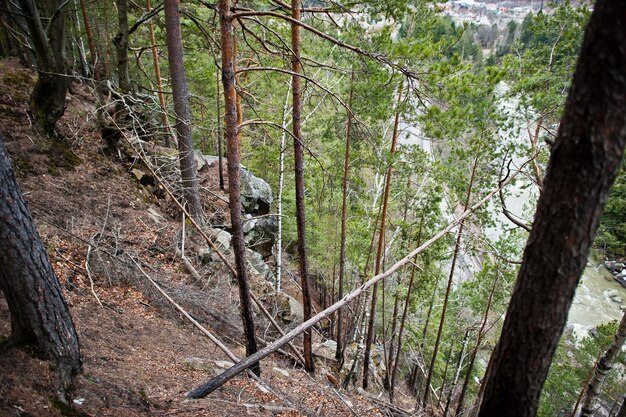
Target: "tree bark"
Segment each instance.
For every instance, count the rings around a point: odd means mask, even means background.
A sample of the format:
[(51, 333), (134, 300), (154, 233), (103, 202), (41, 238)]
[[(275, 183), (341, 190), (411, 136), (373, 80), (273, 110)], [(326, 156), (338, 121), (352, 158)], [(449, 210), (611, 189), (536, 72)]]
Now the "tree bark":
[[(40, 2), (41, 8), (37, 8), (33, 0), (18, 0), (26, 21), (36, 58), (38, 73), (38, 78), (30, 98), (30, 110), (37, 126), (47, 135), (54, 136), (56, 123), (65, 112), (65, 98), (68, 86), (66, 58), (66, 28), (67, 14), (64, 9), (67, 3), (59, 0), (46, 0)], [(42, 18), (48, 19), (48, 23), (44, 26)]]
[(533, 226), (525, 251), (522, 264), (503, 327), (500, 340), (494, 352), (493, 366), (487, 377), (480, 417), (531, 417), (535, 415), (541, 390), (546, 378), (552, 358), (566, 322), (568, 311), (581, 275), (586, 265), (588, 255), (602, 212), (618, 170), (626, 142), (626, 45), (623, 41), (626, 37), (626, 3), (604, 0), (599, 0), (595, 4), (586, 32), (576, 70), (548, 167)]
[(0, 287), (4, 293), (11, 314), (12, 340), (19, 344), (33, 344), (46, 356), (57, 364), (61, 380), (66, 390), (71, 388), (72, 377), (81, 371), (82, 365), (77, 334), (59, 283), (50, 263), (47, 253), (35, 228), (29, 211), (19, 189), (3, 139), (0, 136)]
[[(200, 224), (204, 224), (202, 208), (199, 196), (196, 164), (194, 155), (190, 120), (189, 97), (185, 69), (183, 59), (183, 47), (180, 29), (180, 5), (179, 0), (166, 0), (164, 4), (169, 67), (172, 86), (176, 123), (175, 127), (178, 135), (179, 159), (182, 186), (188, 209), (192, 217)], [(240, 204), (233, 206), (231, 201), (231, 211), (234, 206), (239, 214)], [(239, 161), (234, 165), (238, 176)], [(236, 186), (238, 187), (238, 180)]]
[(596, 398), (600, 395), (600, 390), (608, 373), (612, 368), (614, 363), (618, 356), (622, 351), (622, 347), (626, 339), (626, 313), (624, 313), (616, 334), (611, 344), (604, 355), (597, 362), (591, 379), (588, 385), (584, 403), (582, 407), (581, 417), (588, 417), (592, 415)]
[[(131, 92), (131, 87), (128, 63), (128, 42), (129, 30), (128, 19), (127, 0), (116, 0), (118, 23), (118, 32), (112, 41), (116, 48), (118, 81), (120, 90), (125, 94)], [(182, 55), (182, 46), (181, 48), (181, 57)]]
[[(251, 356), (257, 352), (257, 346), (250, 291), (247, 276), (245, 252), (245, 244), (241, 211), (240, 178), (240, 165), (237, 138), (238, 129), (235, 96), (233, 47), (232, 43), (233, 39), (232, 23), (230, 7), (230, 0), (219, 0), (219, 10), (221, 33), (222, 59), (222, 79), (225, 102), (225, 126), (224, 135), (227, 146), (227, 167), (229, 198), (229, 205), (232, 227), (232, 240), (238, 284), (244, 333), (246, 340), (246, 356)], [(257, 360), (250, 365), (255, 374), (260, 375), (260, 365)]]
[[(302, 108), (300, 71), (301, 67), (300, 58), (300, 26), (294, 23), (291, 28), (291, 42), (292, 52), (291, 63), (293, 75), (292, 80), (292, 104), (293, 108), (292, 121), (294, 144), (295, 185), (296, 191), (296, 218), (298, 242), (299, 269), (301, 282), (303, 303), (303, 319), (305, 323), (311, 316), (311, 297), (309, 291), (309, 279), (306, 240), (306, 231), (304, 189), (303, 155), (304, 151), (303, 140), (301, 132), (301, 112)], [(314, 361), (312, 351), (312, 331), (308, 328), (304, 333), (304, 341), (303, 345), (307, 371), (314, 372)], [(291, 4), (292, 10), (292, 18), (299, 22), (300, 18), (300, 0), (292, 0)]]

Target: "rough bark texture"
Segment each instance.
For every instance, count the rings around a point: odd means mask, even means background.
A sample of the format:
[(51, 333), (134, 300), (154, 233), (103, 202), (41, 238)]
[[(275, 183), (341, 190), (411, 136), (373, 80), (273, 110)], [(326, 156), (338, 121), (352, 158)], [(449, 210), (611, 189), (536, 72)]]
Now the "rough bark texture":
[(202, 225), (204, 222), (202, 208), (199, 197), (198, 188), (197, 170), (193, 150), (192, 134), (190, 122), (189, 96), (183, 57), (183, 47), (180, 29), (180, 5), (178, 0), (166, 0), (164, 4), (169, 67), (176, 120), (175, 127), (178, 135), (179, 159), (182, 185), (189, 212), (194, 219)]
[[(291, 42), (292, 52), (291, 63), (293, 75), (292, 80), (292, 94), (293, 100), (292, 125), (294, 141), (294, 156), (296, 199), (296, 217), (298, 242), (299, 269), (301, 281), (303, 304), (303, 320), (307, 321), (311, 316), (311, 298), (309, 290), (309, 281), (306, 239), (306, 222), (305, 217), (303, 156), (304, 152), (303, 140), (301, 132), (301, 112), (302, 108), (301, 87), (301, 79), (299, 75), (301, 67), (300, 60), (300, 27), (294, 23), (291, 28)], [(312, 351), (312, 329), (306, 329), (304, 333), (304, 355), (307, 371), (314, 372), (314, 361)], [(299, 22), (300, 19), (300, 0), (292, 0), (292, 18)]]
[[(256, 340), (250, 292), (246, 269), (245, 244), (241, 211), (240, 180), (240, 165), (237, 138), (238, 127), (237, 122), (235, 82), (234, 77), (234, 63), (232, 39), (232, 25), (230, 7), (230, 0), (220, 0), (219, 9), (221, 32), (222, 60), (222, 79), (225, 101), (225, 131), (224, 135), (227, 147), (227, 166), (229, 201), (229, 205), (232, 227), (232, 242), (237, 275), (244, 333), (246, 340), (246, 356), (252, 355), (258, 351)], [(260, 367), (257, 360), (250, 365), (254, 373), (260, 376)]]
[(113, 42), (116, 48), (117, 62), (117, 69), (119, 85), (120, 90), (124, 93), (129, 93), (131, 90), (128, 62), (128, 44), (129, 28), (128, 23), (127, 0), (116, 0), (117, 13), (118, 17), (118, 34), (113, 38)]
[[(62, 116), (65, 110), (65, 98), (68, 86), (66, 58), (66, 28), (67, 14), (64, 10), (66, 3), (59, 0), (44, 0), (40, 2), (40, 9), (38, 9), (33, 0), (18, 0), (28, 27), (30, 38), (35, 54), (38, 72), (38, 78), (31, 95), (30, 104), (31, 113), (37, 126), (49, 136), (53, 136), (56, 123)], [(46, 18), (46, 24), (43, 23), (42, 18)]]
[(622, 347), (626, 339), (626, 313), (624, 313), (616, 334), (611, 344), (604, 355), (597, 362), (588, 386), (584, 403), (582, 408), (581, 417), (588, 417), (593, 414), (595, 401), (598, 397), (606, 376), (612, 368), (616, 359), (622, 351)]
[(588, 253), (612, 184), (617, 173), (626, 142), (626, 42), (626, 2), (620, 1), (598, 0), (595, 5), (587, 30), (555, 144), (550, 159), (532, 230), (524, 254), (523, 261), (504, 324), (500, 341), (495, 349), (492, 370), (487, 376), (480, 417), (531, 417), (535, 415), (541, 390), (546, 378), (552, 358), (563, 330), (574, 293), (587, 260)]
[(0, 137), (0, 287), (4, 293), (11, 313), (12, 339), (19, 344), (33, 344), (46, 356), (56, 363), (65, 389), (70, 388), (72, 376), (81, 371), (82, 364), (77, 334), (59, 283), (51, 265), (46, 251), (34, 226), (30, 213), (20, 192), (2, 137)]

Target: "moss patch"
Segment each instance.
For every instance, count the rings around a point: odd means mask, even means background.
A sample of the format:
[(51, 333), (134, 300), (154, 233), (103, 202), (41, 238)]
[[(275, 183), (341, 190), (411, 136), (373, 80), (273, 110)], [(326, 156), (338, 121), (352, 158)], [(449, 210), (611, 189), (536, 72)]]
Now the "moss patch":
[(49, 141), (49, 147), (46, 153), (49, 157), (48, 170), (50, 174), (56, 176), (60, 175), (60, 169), (72, 170), (83, 162), (78, 155), (72, 151), (67, 143), (54, 139)]

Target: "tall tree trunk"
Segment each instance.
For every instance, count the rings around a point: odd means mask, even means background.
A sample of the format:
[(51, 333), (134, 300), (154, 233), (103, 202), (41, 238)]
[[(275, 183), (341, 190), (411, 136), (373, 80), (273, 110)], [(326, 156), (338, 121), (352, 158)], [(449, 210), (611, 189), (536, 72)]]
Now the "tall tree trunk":
[[(175, 127), (178, 135), (179, 159), (182, 186), (190, 215), (200, 224), (205, 224), (198, 189), (197, 169), (194, 154), (190, 121), (189, 96), (183, 57), (183, 47), (180, 29), (180, 5), (178, 0), (166, 0), (164, 4), (169, 67), (172, 86), (176, 123)], [(239, 202), (235, 205), (231, 202), (230, 208), (240, 215), (240, 207)], [(238, 177), (239, 164), (238, 157), (233, 169), (237, 170)], [(229, 162), (229, 171), (232, 166)], [(237, 179), (237, 189), (239, 184)]]
[[(129, 32), (128, 19), (127, 0), (116, 0), (118, 23), (118, 32), (112, 41), (116, 48), (117, 62), (117, 71), (120, 91), (125, 94), (131, 92), (131, 86), (128, 63), (128, 40)], [(181, 47), (181, 57), (182, 55), (182, 45)], [(168, 32), (168, 39), (169, 37), (169, 29)], [(169, 38), (168, 40), (168, 47), (169, 45)]]
[(72, 27), (74, 33), (73, 37), (78, 51), (81, 68), (81, 75), (86, 78), (89, 77), (90, 73), (89, 65), (88, 65), (86, 57), (86, 51), (81, 33), (80, 18), (79, 20), (77, 9), (78, 11), (76, 0), (73, 0), (73, 9), (71, 13)]
[(536, 414), (540, 393), (548, 373), (550, 364), (566, 322), (568, 312), (581, 275), (586, 265), (588, 255), (602, 212), (620, 165), (626, 142), (626, 45), (623, 41), (626, 37), (626, 3), (606, 0), (597, 0), (586, 31), (576, 70), (544, 181), (544, 186), (538, 202), (535, 218), (504, 324), (500, 340), (493, 354), (493, 365), (487, 377), (480, 417), (530, 417)]
[(462, 415), (464, 407), (464, 401), (473, 369), (476, 357), (480, 348), (488, 318), (492, 303), (493, 297), (499, 278), (499, 272), (497, 271), (488, 299), (487, 305), (484, 311), (481, 326), (478, 332), (476, 346), (472, 352), (459, 398), (455, 416), (459, 417)]
[(291, 94), (291, 86), (290, 84), (285, 99), (285, 103), (283, 108), (282, 127), (279, 158), (279, 181), (277, 202), (278, 210), (278, 225), (276, 253), (275, 259), (276, 261), (276, 278), (275, 287), (276, 291), (281, 291), (283, 268), (282, 258), (283, 228), (283, 198), (285, 167), (285, 157), (286, 131), (288, 124), (287, 120), (288, 112), (289, 97)]
[[(402, 89), (399, 90), (397, 102), (397, 108), (394, 120), (394, 126), (390, 154), (391, 159), (387, 170), (385, 188), (382, 208), (375, 266), (375, 276), (380, 273), (382, 255), (384, 250), (386, 218), (393, 168), (393, 160), (397, 139), (400, 110), (400, 105), (402, 97)], [(371, 302), (370, 313), (368, 324), (363, 367), (363, 389), (367, 389), (368, 385), (370, 356), (375, 328), (374, 327), (376, 312), (377, 295), (378, 285), (373, 286)]]
[[(155, 71), (155, 75), (161, 115), (162, 124), (164, 129), (164, 143), (166, 147), (170, 147), (172, 136), (168, 118), (166, 104), (163, 92), (159, 58), (155, 37), (154, 26), (151, 20), (148, 23), (149, 34), (154, 67)], [(151, 0), (146, 0), (146, 11), (149, 13), (152, 9), (151, 4)], [(219, 92), (218, 94), (218, 104), (219, 102)]]
[(608, 373), (612, 368), (614, 363), (618, 356), (622, 351), (622, 347), (626, 339), (626, 313), (624, 313), (616, 334), (611, 344), (604, 355), (600, 358), (596, 365), (591, 379), (586, 391), (585, 400), (582, 407), (581, 417), (590, 417), (594, 410), (595, 399), (600, 395), (600, 390)]
[[(307, 321), (311, 316), (311, 299), (309, 291), (309, 280), (306, 241), (305, 221), (304, 183), (303, 160), (304, 147), (301, 131), (301, 112), (302, 108), (300, 72), (301, 68), (300, 57), (300, 26), (294, 23), (291, 27), (291, 42), (292, 52), (291, 63), (293, 75), (292, 80), (292, 103), (293, 107), (292, 122), (294, 141), (294, 155), (296, 198), (296, 217), (298, 241), (299, 268), (301, 281), (303, 304), (303, 320)], [(312, 351), (312, 329), (307, 329), (304, 333), (304, 348), (305, 368), (310, 372), (314, 372), (314, 361)], [(299, 22), (301, 5), (300, 0), (292, 0), (291, 4), (292, 12), (292, 18)]]
[[(230, 8), (230, 0), (219, 0), (219, 11), (221, 31), (222, 61), (222, 78), (225, 101), (225, 129), (224, 134), (227, 144), (229, 203), (232, 227), (232, 241), (237, 273), (243, 326), (246, 339), (246, 357), (258, 351), (253, 320), (253, 313), (250, 300), (250, 291), (247, 276), (245, 252), (245, 244), (241, 211), (240, 178), (240, 165), (237, 138), (238, 131), (235, 92), (234, 76), (233, 37), (232, 19)], [(250, 365), (254, 373), (260, 375), (260, 364), (256, 362)]]
[[(33, 0), (18, 0), (27, 24), (37, 63), (38, 78), (30, 98), (30, 110), (37, 126), (45, 133), (53, 137), (56, 123), (62, 116), (65, 110), (65, 98), (68, 86), (66, 58), (66, 27), (67, 15), (65, 11), (67, 2), (62, 2), (58, 0), (46, 0), (40, 2), (41, 8), (37, 8)], [(47, 19), (45, 26), (42, 19)]]
[[(220, 101), (221, 103), (220, 94), (220, 90), (219, 86), (220, 82), (220, 71), (216, 71), (217, 76), (216, 91), (216, 104), (217, 124), (218, 162), (219, 188), (223, 191), (224, 189), (223, 161), (223, 136), (222, 131)], [(217, 61), (216, 63), (216, 69), (217, 67)]]
[[(469, 336), (469, 328), (465, 333), (464, 337), (461, 351), (460, 351), (454, 378), (452, 384), (449, 389), (446, 403), (444, 411), (443, 417), (447, 417), (454, 396), (462, 368), (463, 368), (463, 363), (465, 351), (467, 347)], [(442, 391), (442, 398), (443, 396), (443, 389)]]
[[(352, 125), (352, 110), (354, 70), (352, 70), (351, 77), (347, 116), (346, 141), (344, 162), (343, 185), (341, 221), (340, 244), (339, 268), (338, 285), (338, 299), (343, 299), (343, 292), (345, 276), (345, 267), (346, 255), (345, 251), (346, 237), (347, 209), (348, 180), (350, 153), (350, 145)], [(344, 357), (343, 334), (343, 311), (341, 308), (337, 313), (336, 341), (337, 345), (335, 358), (339, 363), (339, 370), (343, 365)]]
[[(426, 388), (422, 403), (423, 407), (427, 406), (430, 392), (428, 388), (432, 380), (437, 356), (446, 316), (450, 292), (461, 242), (464, 225), (464, 221), (459, 223), (459, 228), (457, 234), (452, 261), (450, 269), (444, 301), (436, 339), (430, 364), (426, 380)], [(471, 194), (475, 178), (476, 170), (478, 162), (478, 157), (476, 157), (474, 161), (468, 186), (467, 191), (466, 199), (464, 203), (464, 210), (466, 210), (470, 205)]]
[(33, 344), (57, 365), (65, 390), (71, 388), (72, 376), (81, 371), (82, 364), (77, 334), (59, 283), (18, 186), (4, 142), (4, 138), (0, 137), (0, 287), (3, 291), (10, 310), (13, 341), (19, 344)]
[[(413, 289), (416, 270), (417, 256), (414, 256), (411, 268), (411, 273), (407, 290), (407, 294), (404, 305), (398, 333), (398, 342), (396, 350), (395, 358), (391, 372), (390, 393), (390, 398), (393, 403), (394, 397), (395, 382), (401, 353), (403, 336), (405, 326), (408, 313), (408, 309), (410, 305), (410, 297)], [(424, 213), (421, 218), (420, 223), (417, 240), (417, 246), (421, 245), (424, 217)]]

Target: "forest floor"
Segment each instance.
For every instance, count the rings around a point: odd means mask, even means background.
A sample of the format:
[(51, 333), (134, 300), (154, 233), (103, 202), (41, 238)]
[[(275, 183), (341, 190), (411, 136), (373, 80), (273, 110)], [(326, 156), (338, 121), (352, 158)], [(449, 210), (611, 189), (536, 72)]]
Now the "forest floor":
[[(238, 357), (244, 356), (236, 286), (222, 269), (205, 270), (198, 264), (203, 280), (192, 279), (175, 252), (181, 240), (181, 220), (172, 201), (155, 197), (132, 177), (133, 163), (108, 147), (97, 128), (94, 95), (86, 85), (75, 85), (68, 97), (67, 110), (58, 125), (65, 144), (45, 139), (33, 132), (27, 112), (28, 98), (36, 74), (11, 60), (0, 61), (0, 131), (11, 155), (21, 188), (62, 286), (79, 335), (85, 371), (77, 377), (70, 408), (58, 400), (58, 380), (50, 363), (30, 355), (24, 348), (0, 349), (0, 416), (190, 416), (277, 415), (367, 416), (392, 415), (393, 411), (384, 405), (384, 396), (336, 388), (330, 380), (336, 379), (332, 362), (320, 350), (316, 375), (309, 375), (283, 355), (276, 353), (262, 361), (262, 378), (278, 395), (270, 393), (245, 376), (237, 376), (204, 400), (187, 400), (184, 394), (229, 366), (228, 357), (169, 305), (132, 262), (137, 261), (160, 286), (198, 321), (220, 338)], [(215, 170), (201, 173), (205, 210), (212, 218), (226, 220), (225, 194), (219, 190)], [(10, 316), (6, 302), (0, 292), (0, 341), (11, 336)], [(257, 333), (269, 341), (277, 335), (257, 313)], [(398, 409), (412, 409), (414, 402), (401, 388), (395, 397)], [(200, 245), (196, 235), (187, 231), (187, 253), (193, 253)], [(286, 292), (299, 299), (297, 286), (286, 279)], [(257, 280), (251, 284), (255, 291), (264, 292), (268, 284)], [(317, 335), (317, 346), (324, 340)]]

